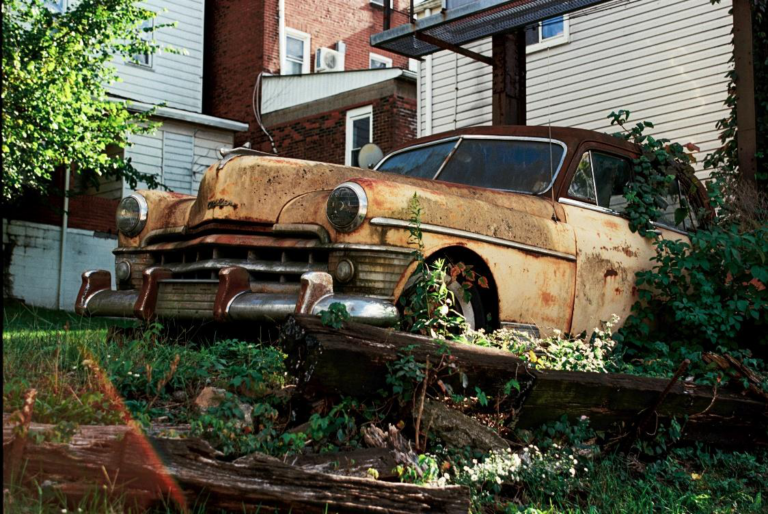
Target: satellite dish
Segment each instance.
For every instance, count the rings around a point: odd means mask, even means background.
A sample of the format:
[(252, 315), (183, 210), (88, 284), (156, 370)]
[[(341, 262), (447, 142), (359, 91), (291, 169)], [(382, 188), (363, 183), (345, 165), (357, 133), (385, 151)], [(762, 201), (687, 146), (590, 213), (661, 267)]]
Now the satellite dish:
[(372, 169), (382, 159), (384, 155), (381, 149), (376, 144), (368, 143), (361, 148), (359, 152), (358, 159), (359, 167), (365, 169)]

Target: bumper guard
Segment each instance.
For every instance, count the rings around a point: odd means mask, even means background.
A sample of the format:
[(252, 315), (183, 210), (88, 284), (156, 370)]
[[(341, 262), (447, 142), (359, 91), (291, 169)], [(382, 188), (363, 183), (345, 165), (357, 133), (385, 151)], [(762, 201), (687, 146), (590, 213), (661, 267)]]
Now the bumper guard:
[[(399, 312), (391, 301), (370, 297), (334, 294), (332, 276), (325, 272), (307, 272), (302, 275), (299, 295), (251, 292), (249, 272), (244, 268), (237, 266), (220, 269), (218, 286), (210, 319), (218, 322), (239, 321), (280, 321), (292, 314), (318, 314), (337, 302), (345, 305), (353, 321), (379, 326), (392, 326), (399, 321)], [(148, 321), (154, 319), (159, 287), (163, 281), (171, 279), (173, 273), (168, 268), (154, 267), (144, 270), (141, 290), (111, 290), (111, 275), (108, 271), (96, 270), (87, 271), (82, 274), (82, 284), (76, 300), (75, 311), (82, 316), (134, 317)]]

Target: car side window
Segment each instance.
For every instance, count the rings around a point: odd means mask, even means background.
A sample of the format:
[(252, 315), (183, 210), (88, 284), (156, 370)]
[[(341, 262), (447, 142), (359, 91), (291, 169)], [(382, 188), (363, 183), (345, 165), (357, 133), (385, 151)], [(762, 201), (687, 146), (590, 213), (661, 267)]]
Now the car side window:
[(597, 193), (598, 205), (620, 213), (625, 211), (627, 202), (624, 196), (624, 189), (630, 178), (631, 165), (627, 159), (616, 156), (591, 151), (593, 170)]
[(587, 151), (583, 155), (568, 190), (568, 195), (620, 213), (624, 211), (626, 206), (626, 201), (624, 197), (624, 188), (631, 176), (631, 166), (628, 159), (595, 151)]
[(596, 199), (591, 162), (590, 152), (585, 152), (582, 157), (571, 183), (568, 192), (569, 196), (586, 200), (592, 203), (596, 203)]

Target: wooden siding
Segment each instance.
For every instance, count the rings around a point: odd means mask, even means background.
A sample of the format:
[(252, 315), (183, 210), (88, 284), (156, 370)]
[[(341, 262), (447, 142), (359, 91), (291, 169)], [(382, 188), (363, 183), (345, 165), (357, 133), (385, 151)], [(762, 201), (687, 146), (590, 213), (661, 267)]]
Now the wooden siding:
[[(632, 112), (631, 121), (651, 121), (656, 125), (651, 134), (684, 143), (692, 142), (700, 147), (698, 169), (705, 154), (719, 147), (716, 122), (726, 116), (726, 73), (730, 69), (732, 17), (728, 13), (732, 3), (728, 0), (712, 6), (708, 0), (646, 0), (639, 2), (618, 4), (612, 9), (587, 15), (573, 14), (570, 20), (571, 42), (527, 55), (528, 124), (535, 125), (551, 124), (612, 132), (607, 116), (612, 110), (627, 109)], [(433, 133), (474, 125), (491, 124), (491, 67), (443, 50), (433, 56)], [(421, 90), (421, 135), (426, 135), (426, 91)], [(491, 53), (490, 40), (483, 40), (467, 47), (487, 55)], [(425, 84), (426, 66), (422, 65), (421, 85)], [(459, 74), (458, 98), (454, 77)]]
[(109, 86), (110, 93), (145, 103), (157, 104), (164, 103), (169, 107), (202, 113), (202, 97), (204, 0), (146, 0), (142, 2), (150, 9), (158, 13), (154, 24), (160, 24), (177, 22), (178, 26), (159, 29), (154, 32), (155, 39), (161, 46), (168, 46), (184, 51), (184, 55), (164, 52), (151, 56), (152, 67), (145, 67), (124, 62), (122, 58), (115, 58), (113, 62), (122, 81)]
[[(219, 158), (218, 150), (223, 147), (232, 147), (234, 135), (231, 131), (213, 129), (186, 123), (167, 121), (156, 131), (148, 135), (135, 135), (130, 137), (131, 146), (126, 149), (126, 157), (131, 158), (133, 166), (141, 172), (160, 176), (161, 182), (175, 192), (187, 194), (196, 194), (205, 170)], [(126, 184), (123, 195), (131, 193)], [(145, 188), (147, 184), (139, 184), (137, 189)]]

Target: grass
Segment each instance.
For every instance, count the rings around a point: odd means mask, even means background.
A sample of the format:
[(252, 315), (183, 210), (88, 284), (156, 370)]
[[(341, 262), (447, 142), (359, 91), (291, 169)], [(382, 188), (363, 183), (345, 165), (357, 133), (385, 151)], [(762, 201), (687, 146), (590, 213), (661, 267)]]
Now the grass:
[[(189, 423), (220, 450), (232, 456), (257, 451), (279, 455), (303, 449), (303, 434), (284, 437), (290, 411), (273, 393), (287, 383), (282, 353), (278, 349), (250, 342), (226, 339), (203, 345), (165, 338), (159, 326), (148, 326), (134, 338), (107, 340), (110, 327), (131, 328), (135, 323), (83, 318), (70, 314), (9, 303), (3, 310), (3, 411), (7, 413), (20, 408), (24, 393), (33, 386), (38, 392), (32, 419), (71, 428), (79, 424), (123, 424), (129, 417), (144, 424), (160, 420), (166, 423)], [(523, 476), (514, 493), (504, 495), (516, 501), (507, 505), (498, 500), (492, 507), (506, 512), (587, 513), (727, 513), (768, 513), (764, 500), (768, 494), (768, 457), (765, 452), (752, 454), (719, 452), (695, 448), (676, 448), (660, 457), (639, 459), (610, 454), (589, 460), (589, 472), (570, 482), (553, 475), (543, 479), (538, 475)], [(31, 488), (12, 483), (4, 485), (4, 511), (37, 513), (70, 512), (127, 512), (132, 510), (119, 498), (110, 497), (99, 490), (73, 505), (40, 484)], [(349, 441), (363, 420), (364, 407), (346, 399), (327, 412), (311, 416), (308, 432), (317, 448), (342, 447), (337, 434)], [(230, 397), (221, 406), (206, 413), (197, 413), (191, 404), (200, 390), (208, 385), (230, 390)], [(238, 426), (241, 402), (254, 407), (255, 433)], [(204, 504), (192, 509), (203, 513)], [(162, 507), (159, 512), (172, 511), (171, 507)]]

